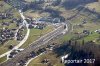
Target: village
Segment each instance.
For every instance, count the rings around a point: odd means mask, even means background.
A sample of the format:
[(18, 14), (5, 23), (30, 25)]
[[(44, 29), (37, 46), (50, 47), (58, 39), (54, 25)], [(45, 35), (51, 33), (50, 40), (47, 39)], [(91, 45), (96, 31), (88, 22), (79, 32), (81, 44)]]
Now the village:
[[(90, 1), (76, 0), (39, 0), (33, 0), (35, 1), (29, 0), (6, 0), (3, 2), (4, 1), (0, 1), (0, 47), (0, 62), (2, 66), (5, 65), (3, 66), (7, 65), (5, 64), (7, 61), (8, 66), (10, 65), (12, 66), (16, 65), (17, 66), (59, 66), (65, 66), (69, 65), (70, 66), (70, 62), (75, 63), (76, 59), (80, 60), (86, 58), (95, 58), (92, 60), (98, 59), (99, 53), (98, 53), (100, 41), (100, 16), (100, 11), (98, 8), (99, 2), (95, 2), (94, 0)], [(90, 6), (94, 4), (96, 5), (92, 6)], [(72, 3), (73, 5), (73, 6), (71, 5)], [(72, 59), (72, 61), (69, 60)], [(85, 65), (88, 66), (88, 65), (89, 64)], [(80, 65), (76, 65), (79, 66), (81, 66)], [(83, 66), (84, 66), (84, 64), (82, 65)]]
[[(23, 20), (17, 11), (16, 12), (18, 13), (13, 13), (14, 10), (11, 8), (9, 9), (11, 10), (7, 9), (8, 10), (4, 9), (6, 11), (4, 12), (3, 10), (0, 14), (0, 46), (1, 44), (0, 48), (4, 47), (4, 51), (2, 48), (3, 51), (0, 51), (0, 53), (1, 55), (6, 52), (13, 49), (16, 45), (19, 45), (17, 44), (24, 40), (27, 30), (26, 24), (23, 22)], [(47, 28), (49, 25), (53, 26), (53, 23), (56, 29), (57, 25), (56, 24), (61, 22), (59, 18), (46, 17), (42, 17), (34, 19), (32, 17), (26, 16), (25, 15), (26, 19), (25, 20), (27, 21), (28, 29), (32, 30), (35, 29), (39, 31), (41, 37), (42, 33), (41, 32), (45, 30), (47, 31), (44, 32), (47, 33), (49, 31), (51, 31), (51, 27)], [(18, 49), (14, 49), (11, 53), (7, 55), (7, 59), (12, 58), (18, 53), (23, 50), (25, 50), (23, 49), (29, 45), (29, 43), (27, 44), (23, 44), (22, 47), (21, 47)], [(1, 6), (2, 4), (1, 8), (4, 8), (5, 7), (2, 3)], [(23, 45), (26, 45), (24, 48)], [(30, 45), (32, 41), (33, 42), (32, 40), (30, 43)], [(10, 43), (13, 42), (15, 43)], [(47, 30), (45, 29), (49, 29)], [(34, 36), (33, 38), (35, 38)], [(31, 39), (30, 37), (29, 39)], [(27, 41), (29, 41), (28, 39)], [(59, 27), (59, 24), (58, 25)], [(38, 38), (38, 35), (37, 36)]]

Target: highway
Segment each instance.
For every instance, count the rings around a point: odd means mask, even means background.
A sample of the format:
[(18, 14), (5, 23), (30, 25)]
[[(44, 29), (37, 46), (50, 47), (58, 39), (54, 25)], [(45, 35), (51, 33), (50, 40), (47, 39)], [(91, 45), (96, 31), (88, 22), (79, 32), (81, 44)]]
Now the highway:
[(58, 28), (47, 34), (41, 37), (37, 40), (31, 44), (31, 45), (26, 48), (21, 52), (19, 53), (13, 58), (9, 60), (8, 61), (1, 64), (0, 65), (1, 66), (20, 66), (17, 64), (21, 61), (19, 60), (25, 60), (25, 58), (31, 54), (29, 53), (44, 45), (47, 45), (49, 43), (47, 42), (54, 38), (61, 34), (62, 34), (65, 29), (64, 28), (64, 24), (60, 24)]

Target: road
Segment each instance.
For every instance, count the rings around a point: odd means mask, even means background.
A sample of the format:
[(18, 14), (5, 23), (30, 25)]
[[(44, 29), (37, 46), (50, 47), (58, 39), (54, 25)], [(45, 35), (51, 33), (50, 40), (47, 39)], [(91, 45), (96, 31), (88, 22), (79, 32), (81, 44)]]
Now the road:
[(23, 51), (18, 54), (13, 58), (9, 60), (8, 61), (1, 64), (0, 65), (1, 66), (18, 66), (18, 62), (20, 62), (20, 60), (25, 60), (26, 57), (29, 56), (30, 52), (31, 52), (44, 45), (47, 45), (49, 43), (47, 42), (54, 38), (61, 34), (62, 34), (62, 33), (65, 29), (64, 28), (64, 24), (60, 24), (60, 26), (56, 29), (49, 33), (41, 37), (33, 43), (28, 47), (23, 50), (25, 51)]

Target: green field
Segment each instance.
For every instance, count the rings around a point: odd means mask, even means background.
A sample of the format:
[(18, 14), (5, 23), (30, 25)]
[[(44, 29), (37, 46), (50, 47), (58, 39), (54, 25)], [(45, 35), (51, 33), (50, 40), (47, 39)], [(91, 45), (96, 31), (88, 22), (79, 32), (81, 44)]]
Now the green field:
[(90, 41), (96, 42), (98, 45), (100, 42), (100, 41), (97, 41), (97, 40), (100, 36), (100, 34), (96, 33), (92, 33), (94, 34), (90, 34), (89, 36), (83, 38), (83, 39), (79, 39), (79, 40), (83, 40), (84, 38), (84, 40), (85, 42)]
[(91, 9), (95, 8), (96, 12), (99, 12), (100, 14), (100, 3), (99, 2), (96, 2), (88, 4), (85, 6), (89, 8), (90, 9)]
[(0, 58), (0, 63), (1, 63), (7, 60), (7, 56), (3, 56), (5, 57)]
[(0, 7), (0, 12), (3, 12), (8, 9), (12, 7), (11, 6), (7, 4), (3, 1), (0, 1), (0, 4), (4, 5)]
[(34, 2), (36, 0), (24, 0), (27, 2)]
[(8, 41), (3, 45), (0, 45), (0, 55), (10, 50), (10, 49), (7, 48), (11, 45), (16, 46), (19, 42), (15, 40), (10, 40)]
[(48, 64), (40, 63), (45, 59), (49, 59), (49, 62), (52, 64), (50, 65), (57, 66), (64, 66), (61, 62), (60, 64), (60, 59), (55, 57), (57, 56), (56, 55), (52, 53), (47, 53), (45, 54), (44, 54), (31, 61), (28, 66), (48, 66)]
[(15, 9), (11, 7), (13, 6), (9, 5), (3, 1), (0, 1), (0, 5), (4, 5), (2, 6), (0, 6), (0, 12), (3, 13), (11, 8), (13, 9), (11, 10), (13, 14), (14, 17), (16, 18), (20, 18), (20, 15), (16, 9)]
[(40, 13), (38, 12), (40, 11), (35, 10), (37, 11), (33, 10), (30, 9), (24, 12), (24, 13), (26, 17), (28, 16), (34, 18), (32, 19), (37, 18), (39, 18), (49, 16), (50, 14), (46, 12)]
[[(81, 11), (78, 15), (71, 19), (70, 22), (73, 27), (72, 26), (72, 31), (69, 33), (63, 36), (60, 40), (63, 41), (67, 41), (73, 38), (78, 36), (78, 34), (77, 35), (74, 33), (77, 33), (82, 34), (83, 30), (88, 30), (93, 33), (89, 35), (88, 36), (83, 38), (79, 40), (83, 40), (83, 39), (87, 42), (88, 41), (95, 41), (98, 45), (100, 42), (97, 42), (96, 39), (98, 39), (99, 35), (100, 37), (100, 34), (94, 32), (95, 30), (100, 29), (100, 22), (99, 21), (100, 19), (95, 20), (95, 22), (92, 20), (97, 18), (97, 16), (96, 15), (88, 12)], [(86, 22), (84, 25), (83, 22), (84, 18), (86, 21)], [(83, 27), (78, 26), (80, 25)], [(89, 16), (89, 14), (90, 14), (90, 15)]]
[(73, 33), (78, 33), (79, 32), (81, 34), (84, 29), (86, 29), (91, 30), (89, 31), (93, 33), (89, 35), (85, 37), (84, 37), (81, 39), (78, 40), (83, 40), (84, 38), (85, 42), (91, 41), (95, 41), (98, 45), (100, 42), (100, 41), (98, 42), (95, 40), (99, 38), (100, 34), (94, 32), (95, 30), (100, 28), (100, 26), (93, 26), (95, 27), (91, 26), (91, 25), (92, 24), (88, 25), (83, 28), (73, 28), (73, 31), (72, 32), (65, 35), (60, 39), (62, 42), (67, 41), (73, 38), (78, 36), (78, 34), (77, 35)]

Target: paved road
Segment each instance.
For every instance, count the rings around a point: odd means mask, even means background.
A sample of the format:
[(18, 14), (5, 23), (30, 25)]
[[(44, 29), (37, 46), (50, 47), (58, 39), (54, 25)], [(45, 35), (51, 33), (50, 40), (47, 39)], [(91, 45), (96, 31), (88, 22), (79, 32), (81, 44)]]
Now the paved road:
[(25, 57), (29, 56), (30, 52), (31, 52), (44, 45), (48, 44), (48, 40), (49, 41), (54, 38), (61, 34), (62, 34), (62, 33), (64, 30), (64, 24), (61, 24), (58, 28), (47, 34), (41, 37), (36, 41), (29, 46), (30, 47), (24, 48), (26, 49), (15, 56), (15, 57), (2, 64), (0, 64), (0, 66), (18, 66), (18, 62), (21, 60), (24, 60), (25, 58)]

